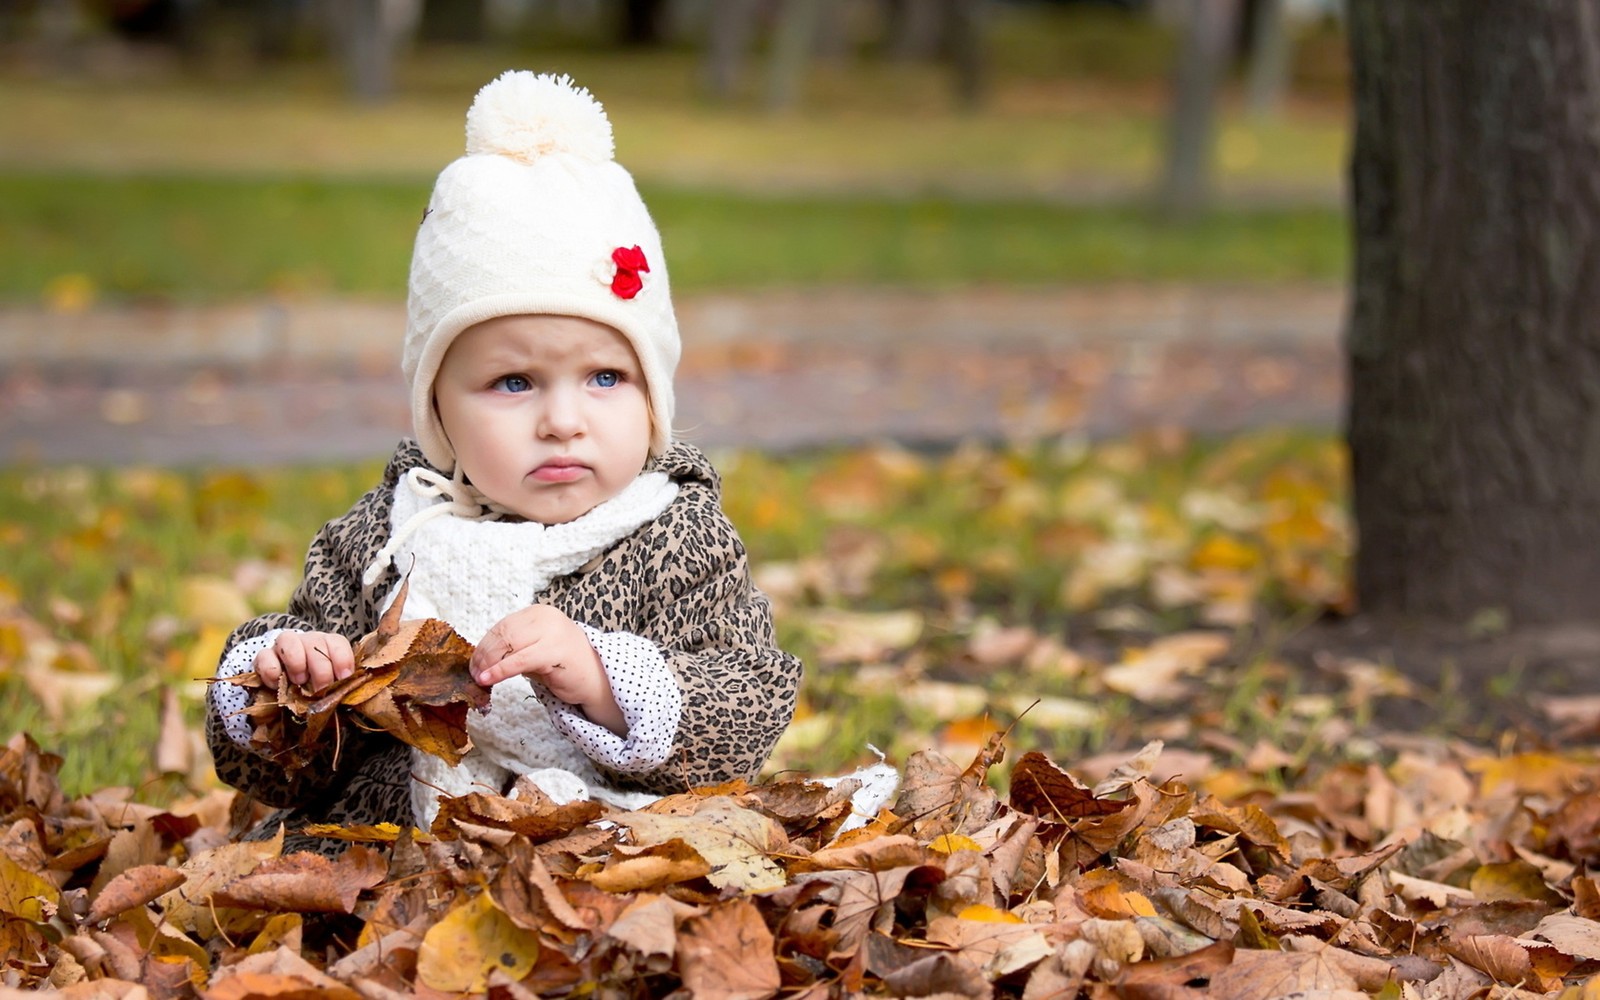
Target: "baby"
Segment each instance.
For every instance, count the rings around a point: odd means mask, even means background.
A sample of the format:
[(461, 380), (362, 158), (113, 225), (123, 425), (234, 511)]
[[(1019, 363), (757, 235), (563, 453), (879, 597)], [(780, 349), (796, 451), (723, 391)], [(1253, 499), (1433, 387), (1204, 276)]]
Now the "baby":
[[(588, 796), (628, 807), (657, 795), (757, 775), (793, 714), (801, 667), (776, 645), (768, 600), (751, 583), (745, 548), (720, 506), (718, 477), (702, 452), (672, 438), (673, 376), (681, 349), (659, 237), (628, 173), (613, 160), (612, 128), (597, 101), (566, 78), (511, 71), (482, 88), (467, 115), (467, 154), (441, 172), (418, 230), (411, 267), (404, 358), (416, 440), (401, 442), (379, 485), (316, 535), (289, 611), (248, 621), (231, 635), (217, 675), (247, 672), (319, 688), (353, 673), (352, 641), (372, 630), (409, 570), (406, 618), (442, 618), (477, 647), (469, 669), (492, 693), (491, 711), (467, 719), (475, 748), (454, 768), (389, 736), (348, 727), (339, 755), (289, 775), (251, 747), (244, 688), (213, 684), (206, 729), (220, 778), (281, 810), (256, 829), (256, 837), (309, 822), (431, 824), (440, 794), (504, 793), (524, 774), (559, 801)], [(336, 843), (300, 837), (290, 848), (338, 850)]]

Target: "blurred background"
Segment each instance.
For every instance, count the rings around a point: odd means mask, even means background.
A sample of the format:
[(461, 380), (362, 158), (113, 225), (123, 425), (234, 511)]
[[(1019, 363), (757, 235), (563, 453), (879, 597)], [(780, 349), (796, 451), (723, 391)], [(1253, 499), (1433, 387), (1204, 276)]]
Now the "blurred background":
[[(232, 624), (285, 601), (312, 530), (363, 491), (408, 421), (397, 359), (411, 237), (436, 172), (462, 151), (464, 113), (478, 87), (510, 67), (569, 73), (607, 106), (618, 147), (662, 230), (686, 345), (679, 389), (683, 435), (713, 450), (728, 480), (728, 500), (794, 645), (812, 668), (801, 715), (775, 766), (831, 767), (920, 745), (977, 743), (1042, 697), (1020, 725), (1026, 743), (1075, 754), (1133, 740), (1158, 715), (1172, 740), (1210, 731), (1213, 750), (1243, 759), (1250, 731), (1312, 752), (1341, 739), (1354, 702), (1310, 694), (1256, 639), (1348, 604), (1340, 333), (1350, 252), (1344, 205), (1350, 75), (1339, 3), (1305, 0), (0, 0), (0, 715), (70, 753), (69, 782), (202, 779), (206, 756), (193, 747), (200, 686)], [(109, 716), (129, 738), (120, 750), (95, 741)], [(161, 732), (173, 757), (148, 756)]]

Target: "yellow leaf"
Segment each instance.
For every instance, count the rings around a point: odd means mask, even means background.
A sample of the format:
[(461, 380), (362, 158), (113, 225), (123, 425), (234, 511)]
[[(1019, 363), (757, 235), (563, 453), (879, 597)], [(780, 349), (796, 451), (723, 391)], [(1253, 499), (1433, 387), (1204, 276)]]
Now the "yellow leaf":
[[(228, 637), (231, 632), (231, 626), (207, 625), (202, 626), (196, 640), (189, 650), (184, 662), (187, 677), (209, 677), (215, 673)], [(247, 619), (241, 618), (234, 621), (235, 625)]]
[(1191, 566), (1197, 570), (1247, 571), (1255, 568), (1261, 563), (1261, 553), (1253, 546), (1226, 535), (1213, 535), (1195, 549), (1190, 557)]
[(981, 715), (990, 701), (989, 691), (980, 685), (922, 679), (908, 685), (901, 690), (901, 704), (926, 713), (941, 721), (952, 721)]
[(1142, 917), (1152, 917), (1157, 916), (1157, 912), (1150, 900), (1141, 893), (1135, 891), (1131, 891), (1124, 894), (1124, 900), (1135, 915)]
[(1541, 900), (1554, 904), (1561, 902), (1561, 897), (1549, 888), (1542, 872), (1531, 863), (1519, 859), (1508, 863), (1494, 863), (1481, 865), (1471, 876), (1468, 888), (1478, 900), (1487, 902)]
[(1020, 924), (1025, 922), (1022, 918), (1010, 912), (983, 904), (973, 904), (960, 911), (957, 915), (959, 919), (982, 922), (1001, 923), (1016, 923)]
[(486, 988), (489, 975), (497, 969), (503, 969), (512, 980), (520, 980), (532, 971), (539, 954), (538, 933), (519, 927), (495, 906), (488, 893), (481, 893), (457, 907), (427, 931), (417, 953), (418, 979), (431, 989), (449, 992), (483, 992)]
[(231, 581), (218, 576), (197, 575), (181, 580), (177, 600), (178, 614), (188, 620), (204, 625), (225, 627), (231, 629), (252, 616), (252, 609), (240, 589)]
[(46, 920), (44, 909), (46, 904), (53, 906), (58, 904), (60, 899), (59, 892), (53, 884), (27, 870), (10, 859), (7, 855), (0, 853), (0, 911), (40, 924)]
[(1499, 758), (1486, 758), (1465, 762), (1466, 769), (1480, 774), (1480, 795), (1486, 797), (1509, 792), (1531, 795), (1562, 796), (1569, 791), (1574, 780), (1588, 770), (1583, 764), (1553, 754), (1530, 752)]
[(929, 844), (929, 848), (938, 853), (949, 855), (962, 850), (973, 851), (981, 853), (983, 849), (976, 841), (969, 837), (957, 834), (945, 834), (936, 838)]
[(97, 294), (95, 282), (86, 274), (74, 272), (59, 275), (47, 282), (43, 290), (43, 297), (49, 310), (56, 313), (73, 314), (82, 313), (94, 304)]

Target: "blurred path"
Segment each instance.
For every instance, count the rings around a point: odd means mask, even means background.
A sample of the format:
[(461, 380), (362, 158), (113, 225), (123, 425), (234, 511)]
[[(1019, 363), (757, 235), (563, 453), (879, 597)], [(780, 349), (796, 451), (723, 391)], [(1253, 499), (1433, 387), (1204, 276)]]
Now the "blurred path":
[[(1334, 427), (1342, 406), (1343, 372), (1339, 346), (1345, 292), (1324, 286), (1248, 288), (1119, 286), (1041, 290), (751, 292), (681, 298), (677, 306), (686, 344), (678, 382), (679, 430), (698, 445), (789, 449), (890, 437), (910, 444), (948, 444), (964, 439), (1028, 439), (1066, 434), (1105, 436), (1150, 426), (1179, 425), (1210, 434), (1275, 423)], [(383, 457), (409, 423), (397, 358), (404, 306), (332, 301), (203, 307), (132, 307), (66, 315), (26, 308), (0, 309), (0, 462), (207, 463), (265, 464)]]

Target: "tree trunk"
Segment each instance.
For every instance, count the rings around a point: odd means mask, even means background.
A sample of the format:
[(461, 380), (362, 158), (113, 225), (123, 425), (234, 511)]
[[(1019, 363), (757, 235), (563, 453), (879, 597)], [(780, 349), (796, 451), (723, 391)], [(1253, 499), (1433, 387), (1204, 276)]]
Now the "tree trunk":
[(1292, 41), (1287, 21), (1285, 0), (1256, 0), (1249, 5), (1250, 41), (1248, 56), (1247, 105), (1251, 115), (1259, 117), (1275, 116), (1281, 109), (1288, 87), (1291, 69)]
[(986, 29), (985, 0), (945, 0), (944, 18), (956, 100), (964, 110), (977, 111), (984, 104), (987, 88)]
[(338, 39), (350, 92), (358, 100), (365, 103), (378, 103), (389, 98), (393, 83), (392, 64), (393, 53), (382, 17), (382, 0), (336, 0), (328, 9), (335, 22), (335, 33)]
[(889, 0), (887, 7), (888, 56), (895, 61), (914, 61), (931, 59), (939, 52), (941, 37), (941, 0)]
[(715, 100), (729, 100), (735, 94), (748, 50), (752, 41), (760, 8), (759, 0), (725, 0), (715, 5), (707, 26), (708, 32), (703, 75), (707, 93)]
[(1491, 608), (1521, 623), (1600, 619), (1600, 171), (1600, 7), (1590, 0), (1351, 0), (1350, 21), (1356, 122), (1352, 166), (1355, 251), (1354, 296), (1348, 335), (1350, 394), (1348, 428), (1359, 544), (1354, 578), (1362, 612), (1459, 623)]
[(828, 0), (782, 0), (775, 29), (768, 69), (767, 106), (769, 111), (782, 112), (791, 110), (797, 105), (816, 44)]
[(1228, 61), (1231, 40), (1235, 37), (1238, 9), (1238, 0), (1187, 0), (1173, 83), (1165, 168), (1159, 195), (1160, 208), (1166, 217), (1179, 220), (1194, 215), (1205, 206), (1209, 196), (1210, 166), (1217, 96)]
[(642, 48), (657, 47), (663, 42), (664, 0), (624, 0), (619, 27), (619, 42), (626, 47)]

